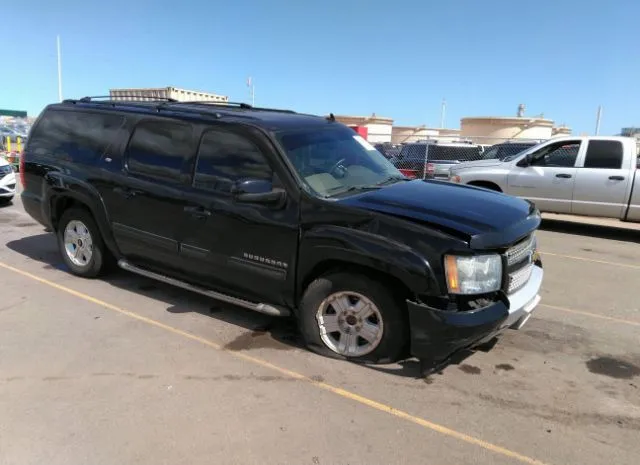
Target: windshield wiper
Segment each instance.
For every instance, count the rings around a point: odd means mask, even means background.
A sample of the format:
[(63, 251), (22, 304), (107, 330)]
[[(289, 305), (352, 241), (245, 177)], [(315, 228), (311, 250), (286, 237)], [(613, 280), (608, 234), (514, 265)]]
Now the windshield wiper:
[(392, 175), (375, 184), (375, 186), (382, 186), (390, 184), (393, 181), (409, 181), (410, 179), (406, 177), (402, 176)]
[(353, 186), (346, 188), (343, 186), (336, 187), (327, 191), (327, 197), (338, 195), (351, 192), (369, 190), (374, 190), (379, 189), (383, 186), (375, 185), (363, 185), (359, 186)]
[(328, 196), (340, 195), (346, 193), (360, 191), (381, 189), (384, 186), (389, 184), (393, 181), (410, 181), (410, 179), (405, 177), (396, 176), (390, 176), (380, 181), (375, 184), (369, 185), (365, 185), (353, 186), (346, 188), (343, 186), (339, 186), (328, 190), (327, 192)]

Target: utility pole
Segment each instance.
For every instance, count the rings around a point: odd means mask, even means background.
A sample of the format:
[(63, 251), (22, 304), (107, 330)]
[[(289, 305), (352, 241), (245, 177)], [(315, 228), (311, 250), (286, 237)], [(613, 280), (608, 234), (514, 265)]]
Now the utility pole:
[(60, 37), (58, 34), (56, 38), (57, 50), (57, 60), (58, 82), (58, 93), (59, 101), (61, 102), (63, 98), (62, 93), (62, 81), (61, 58)]
[(255, 106), (255, 86), (253, 82), (252, 77), (247, 78), (247, 86), (249, 89), (249, 91), (251, 99), (252, 104), (250, 105)]
[(599, 135), (600, 125), (602, 113), (602, 108), (601, 104), (598, 108), (597, 113), (596, 123), (595, 134), (596, 136)]
[(443, 97), (441, 108), (441, 118), (440, 127), (443, 128), (445, 127), (445, 121), (446, 105), (446, 101)]

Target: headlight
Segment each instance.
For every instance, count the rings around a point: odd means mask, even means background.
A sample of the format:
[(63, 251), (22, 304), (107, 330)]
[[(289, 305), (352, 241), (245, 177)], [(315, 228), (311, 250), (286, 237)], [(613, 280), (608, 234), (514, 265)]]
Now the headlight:
[(537, 237), (534, 232), (534, 234), (532, 240), (532, 262), (535, 262), (540, 260), (541, 258), (540, 253), (538, 247)]
[(445, 255), (445, 269), (449, 293), (456, 294), (483, 294), (499, 290), (502, 283), (502, 260), (500, 256), (496, 254), (490, 254), (486, 255), (464, 256)]

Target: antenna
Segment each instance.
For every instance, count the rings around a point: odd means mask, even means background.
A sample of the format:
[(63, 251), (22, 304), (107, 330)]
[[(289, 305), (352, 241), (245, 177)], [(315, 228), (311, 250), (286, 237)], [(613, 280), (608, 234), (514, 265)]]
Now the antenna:
[(441, 109), (441, 120), (440, 127), (443, 128), (445, 127), (445, 121), (446, 105), (446, 101), (443, 97)]
[(62, 94), (62, 81), (61, 60), (60, 37), (59, 35), (56, 36), (57, 52), (57, 60), (58, 82), (58, 92), (59, 100), (61, 103), (63, 99)]

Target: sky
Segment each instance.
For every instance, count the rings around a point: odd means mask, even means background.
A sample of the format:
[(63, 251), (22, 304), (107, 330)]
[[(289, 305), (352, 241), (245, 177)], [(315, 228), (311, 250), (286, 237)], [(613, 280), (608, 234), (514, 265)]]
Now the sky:
[(0, 108), (25, 110), (36, 116), (46, 104), (58, 101), (56, 35), (61, 39), (63, 97), (68, 98), (108, 94), (109, 88), (170, 86), (228, 95), (231, 101), (250, 101), (247, 77), (253, 77), (256, 104), (318, 114), (376, 115), (392, 117), (398, 125), (440, 126), (442, 99), (446, 99), (445, 127), (459, 128), (461, 116), (515, 116), (518, 104), (526, 104), (526, 116), (540, 115), (571, 127), (574, 134), (594, 133), (598, 106), (603, 106), (600, 134), (618, 134), (621, 127), (640, 126), (640, 0), (538, 0), (534, 1), (474, 0), (320, 0), (192, 0), (172, 1), (130, 0), (126, 1), (25, 0), (2, 4), (2, 24), (12, 26), (12, 32), (4, 31), (4, 59), (10, 70), (0, 73)]

